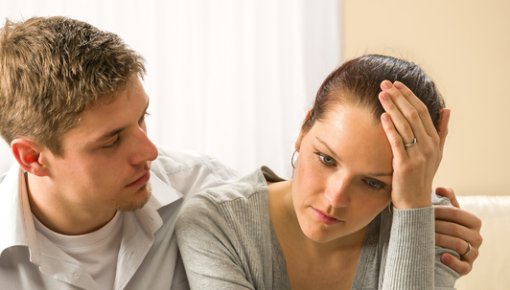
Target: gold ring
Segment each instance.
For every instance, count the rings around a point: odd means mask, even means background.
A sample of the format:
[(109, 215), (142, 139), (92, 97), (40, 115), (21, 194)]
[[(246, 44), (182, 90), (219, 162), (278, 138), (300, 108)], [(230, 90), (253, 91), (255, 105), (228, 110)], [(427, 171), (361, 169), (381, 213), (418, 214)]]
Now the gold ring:
[(465, 256), (469, 254), (471, 252), (472, 248), (471, 244), (470, 243), (466, 241), (467, 245), (467, 247), (466, 251), (462, 254), (461, 255), (461, 256)]
[(415, 136), (410, 142), (406, 143), (404, 143), (404, 145), (406, 149), (413, 146), (413, 145), (417, 143), (417, 140)]

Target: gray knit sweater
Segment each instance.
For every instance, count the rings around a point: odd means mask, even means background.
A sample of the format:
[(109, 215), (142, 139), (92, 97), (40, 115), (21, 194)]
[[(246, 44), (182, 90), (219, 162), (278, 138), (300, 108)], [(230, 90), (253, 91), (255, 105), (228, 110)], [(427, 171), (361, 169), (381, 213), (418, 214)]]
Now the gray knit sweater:
[[(281, 290), (290, 289), (284, 257), (271, 225), (269, 214), (267, 181), (281, 181), (267, 167), (262, 168), (234, 183), (219, 187), (191, 196), (186, 200), (176, 226), (178, 243), (185, 266), (191, 289), (256, 289)], [(434, 235), (433, 208), (402, 210), (395, 209), (382, 211), (369, 225), (362, 249), (352, 289), (424, 289), (452, 289), (458, 275), (439, 261), (438, 257), (444, 250), (437, 248), (434, 256)]]

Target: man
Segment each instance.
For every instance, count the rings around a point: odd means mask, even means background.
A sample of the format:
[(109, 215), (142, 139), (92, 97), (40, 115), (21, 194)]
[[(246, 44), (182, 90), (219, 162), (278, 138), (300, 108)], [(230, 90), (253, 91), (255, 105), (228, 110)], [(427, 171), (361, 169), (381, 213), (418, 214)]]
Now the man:
[(85, 23), (60, 17), (31, 19), (19, 24), (7, 22), (2, 32), (0, 59), (1, 65), (0, 132), (10, 145), (18, 165), (3, 177), (0, 186), (0, 195), (2, 230), (0, 268), (0, 289), (165, 289), (183, 289), (187, 287), (186, 277), (181, 267), (173, 234), (174, 223), (183, 193), (197, 191), (226, 179), (234, 174), (213, 160), (201, 157), (159, 152), (146, 135), (144, 118), (147, 113), (148, 99), (140, 80), (145, 70), (141, 57), (127, 47), (117, 35), (100, 31)]
[[(9, 145), (17, 164), (0, 179), (0, 218), (2, 222), (0, 244), (0, 289), (188, 289), (187, 282), (174, 237), (174, 223), (184, 196), (224, 182), (236, 177), (236, 173), (208, 157), (166, 151), (156, 148), (147, 136), (144, 119), (149, 102), (141, 82), (145, 70), (142, 58), (127, 47), (117, 35), (102, 31), (84, 22), (62, 17), (34, 18), (18, 23), (7, 22), (0, 33), (0, 133)], [(468, 260), (451, 257), (448, 264), (459, 273), (468, 273), (477, 252), (480, 228), (472, 225), (473, 215), (457, 209), (454, 215), (449, 211), (443, 214), (446, 226), (462, 228), (463, 232), (456, 236), (444, 235), (444, 245), (461, 252), (454, 246), (471, 239), (474, 255)]]

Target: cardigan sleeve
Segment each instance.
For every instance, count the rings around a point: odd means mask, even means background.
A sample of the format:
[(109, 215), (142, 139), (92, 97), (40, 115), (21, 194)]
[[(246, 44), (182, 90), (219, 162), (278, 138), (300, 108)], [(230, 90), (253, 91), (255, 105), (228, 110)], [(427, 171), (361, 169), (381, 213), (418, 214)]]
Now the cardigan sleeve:
[(434, 212), (432, 206), (427, 208), (407, 209), (401, 209), (393, 208), (393, 221), (391, 229), (383, 281), (382, 285), (382, 289), (392, 290), (417, 289), (415, 290), (444, 289), (455, 289), (454, 284), (458, 276), (455, 272), (444, 265), (439, 260), (438, 256), (446, 250), (439, 248), (435, 248), (434, 237)]

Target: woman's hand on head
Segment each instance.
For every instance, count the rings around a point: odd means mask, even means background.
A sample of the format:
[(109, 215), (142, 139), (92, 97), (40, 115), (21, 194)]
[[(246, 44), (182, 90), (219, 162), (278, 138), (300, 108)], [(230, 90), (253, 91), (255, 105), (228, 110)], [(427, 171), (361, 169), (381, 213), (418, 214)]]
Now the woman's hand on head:
[(442, 263), (448, 266), (461, 275), (466, 275), (472, 270), (473, 264), (479, 254), (479, 248), (484, 240), (480, 233), (482, 223), (480, 219), (472, 213), (462, 209), (460, 207), (453, 190), (441, 187), (436, 189), (436, 194), (449, 198), (453, 206), (439, 206), (435, 207), (435, 239), (436, 245), (445, 248), (451, 249), (458, 253), (459, 257), (447, 253), (443, 253), (440, 258)]
[(399, 82), (392, 83), (384, 80), (381, 84), (382, 91), (379, 95), (379, 99), (386, 112), (381, 115), (381, 122), (390, 144), (393, 154), (392, 202), (396, 208), (417, 208), (431, 206), (432, 182), (441, 160), (446, 137), (450, 112), (446, 109), (442, 110), (437, 128), (435, 127), (425, 104), (408, 88), (403, 84)]

